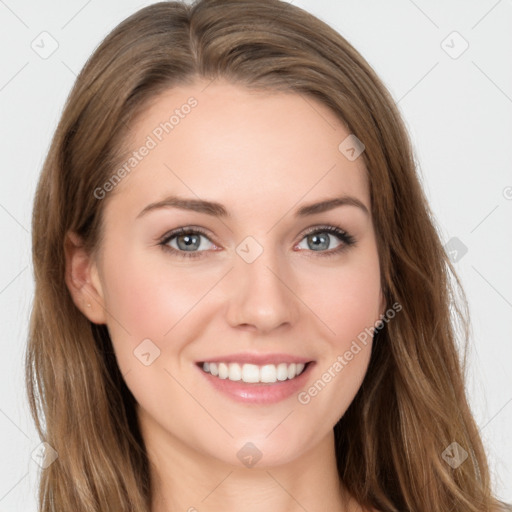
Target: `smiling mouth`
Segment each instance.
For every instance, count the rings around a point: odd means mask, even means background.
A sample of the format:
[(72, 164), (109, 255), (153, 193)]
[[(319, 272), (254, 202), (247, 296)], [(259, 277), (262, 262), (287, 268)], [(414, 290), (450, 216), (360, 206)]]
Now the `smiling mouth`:
[(283, 382), (288, 380), (292, 380), (302, 374), (310, 363), (293, 363), (267, 364), (263, 365), (215, 362), (201, 362), (197, 364), (204, 372), (220, 379), (224, 379), (234, 381), (240, 381), (246, 383), (270, 383)]

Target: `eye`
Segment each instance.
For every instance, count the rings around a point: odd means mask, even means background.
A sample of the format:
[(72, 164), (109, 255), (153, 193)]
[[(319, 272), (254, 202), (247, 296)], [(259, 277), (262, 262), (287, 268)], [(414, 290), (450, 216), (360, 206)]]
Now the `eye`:
[[(348, 248), (356, 243), (356, 241), (354, 237), (343, 230), (335, 226), (322, 226), (313, 228), (306, 233), (304, 239), (307, 245), (306, 249), (318, 252), (320, 256), (332, 256), (348, 249)], [(334, 236), (341, 242), (338, 246), (331, 250), (327, 251), (331, 244), (330, 238)]]
[[(205, 251), (204, 244), (201, 240), (202, 237), (215, 247), (204, 232), (198, 228), (179, 228), (165, 235), (163, 239), (159, 242), (163, 249), (169, 251), (182, 257), (196, 257), (201, 255), (200, 253)], [(199, 250), (201, 248), (204, 250)]]
[[(168, 251), (180, 257), (188, 258), (193, 257), (200, 257), (203, 253), (209, 249), (208, 244), (216, 248), (207, 235), (202, 229), (194, 227), (182, 227), (165, 234), (159, 243), (163, 250)], [(331, 256), (340, 253), (356, 243), (356, 241), (354, 237), (338, 227), (329, 225), (312, 228), (303, 235), (303, 239), (307, 244), (306, 250), (319, 253), (319, 256)], [(331, 244), (331, 237), (335, 236), (341, 243), (333, 249), (328, 250)], [(203, 239), (207, 240), (206, 244), (201, 241)]]

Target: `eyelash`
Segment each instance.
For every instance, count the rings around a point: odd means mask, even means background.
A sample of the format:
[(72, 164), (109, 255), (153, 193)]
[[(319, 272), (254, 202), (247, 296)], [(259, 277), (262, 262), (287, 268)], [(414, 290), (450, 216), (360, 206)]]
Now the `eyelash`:
[[(325, 225), (312, 228), (304, 233), (301, 240), (310, 235), (321, 233), (329, 233), (334, 235), (343, 243), (338, 248), (326, 251), (319, 251), (318, 255), (322, 257), (329, 257), (334, 256), (346, 250), (351, 246), (356, 245), (356, 239), (345, 231), (335, 226)], [(207, 238), (211, 241), (207, 233), (200, 228), (192, 227), (182, 227), (165, 234), (158, 243), (164, 251), (171, 252), (179, 257), (190, 258), (201, 257), (203, 253), (208, 251), (202, 251), (190, 252), (177, 250), (167, 245), (172, 239), (180, 235), (187, 235), (200, 234)]]

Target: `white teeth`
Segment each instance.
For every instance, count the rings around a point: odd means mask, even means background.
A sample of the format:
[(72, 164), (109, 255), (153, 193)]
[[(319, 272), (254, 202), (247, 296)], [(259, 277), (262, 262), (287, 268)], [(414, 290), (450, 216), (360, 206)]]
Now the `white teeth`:
[(218, 377), (222, 379), (226, 379), (228, 377), (229, 373), (229, 369), (226, 363), (219, 363), (218, 368)]
[(292, 364), (288, 366), (288, 376), (287, 374), (288, 379), (289, 379), (293, 378), (296, 374), (296, 365), (297, 364), (293, 363)]
[(229, 374), (228, 379), (234, 381), (238, 381), (242, 379), (242, 369), (240, 365), (236, 363), (233, 363), (229, 364)]
[[(289, 378), (288, 365), (284, 364), (286, 363), (282, 363), (277, 366), (277, 378), (279, 381), (283, 381)], [(292, 368), (293, 366), (293, 374), (291, 378), (294, 376), (295, 364), (293, 364), (289, 366)]]
[(305, 364), (301, 363), (281, 363), (277, 365), (269, 364), (260, 366), (252, 364), (226, 363), (220, 362), (221, 363), (204, 362), (202, 367), (205, 372), (223, 379), (228, 379), (232, 381), (242, 381), (248, 383), (274, 383), (277, 381), (283, 381), (292, 379), (301, 374), (305, 368)]
[[(217, 363), (210, 363), (209, 365), (209, 372), (212, 374), (210, 375), (217, 376), (218, 374), (218, 367)], [(208, 371), (208, 370), (205, 369), (204, 364), (203, 366), (203, 370)]]
[(249, 383), (256, 383), (260, 381), (260, 371), (258, 365), (248, 364), (244, 364), (242, 368), (242, 381)]
[(265, 365), (261, 367), (261, 371), (260, 376), (261, 382), (270, 383), (276, 382), (277, 378), (276, 373), (276, 369), (275, 365), (269, 364), (270, 365)]

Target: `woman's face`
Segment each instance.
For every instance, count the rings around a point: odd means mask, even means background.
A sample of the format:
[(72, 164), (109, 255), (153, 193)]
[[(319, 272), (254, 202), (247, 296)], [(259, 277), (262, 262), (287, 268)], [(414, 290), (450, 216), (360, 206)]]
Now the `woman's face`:
[(98, 295), (92, 306), (108, 327), (121, 372), (137, 402), (143, 431), (164, 454), (175, 450), (238, 465), (272, 466), (294, 460), (332, 436), (332, 429), (351, 403), (363, 380), (371, 353), (371, 337), (361, 334), (375, 325), (385, 307), (380, 285), (380, 270), (365, 166), (349, 137), (350, 133), (328, 108), (311, 98), (296, 94), (260, 93), (217, 81), (173, 89), (156, 99), (136, 124), (130, 140), (135, 154), (118, 176), (94, 195), (107, 202), (104, 214), (104, 240), (91, 276)]

